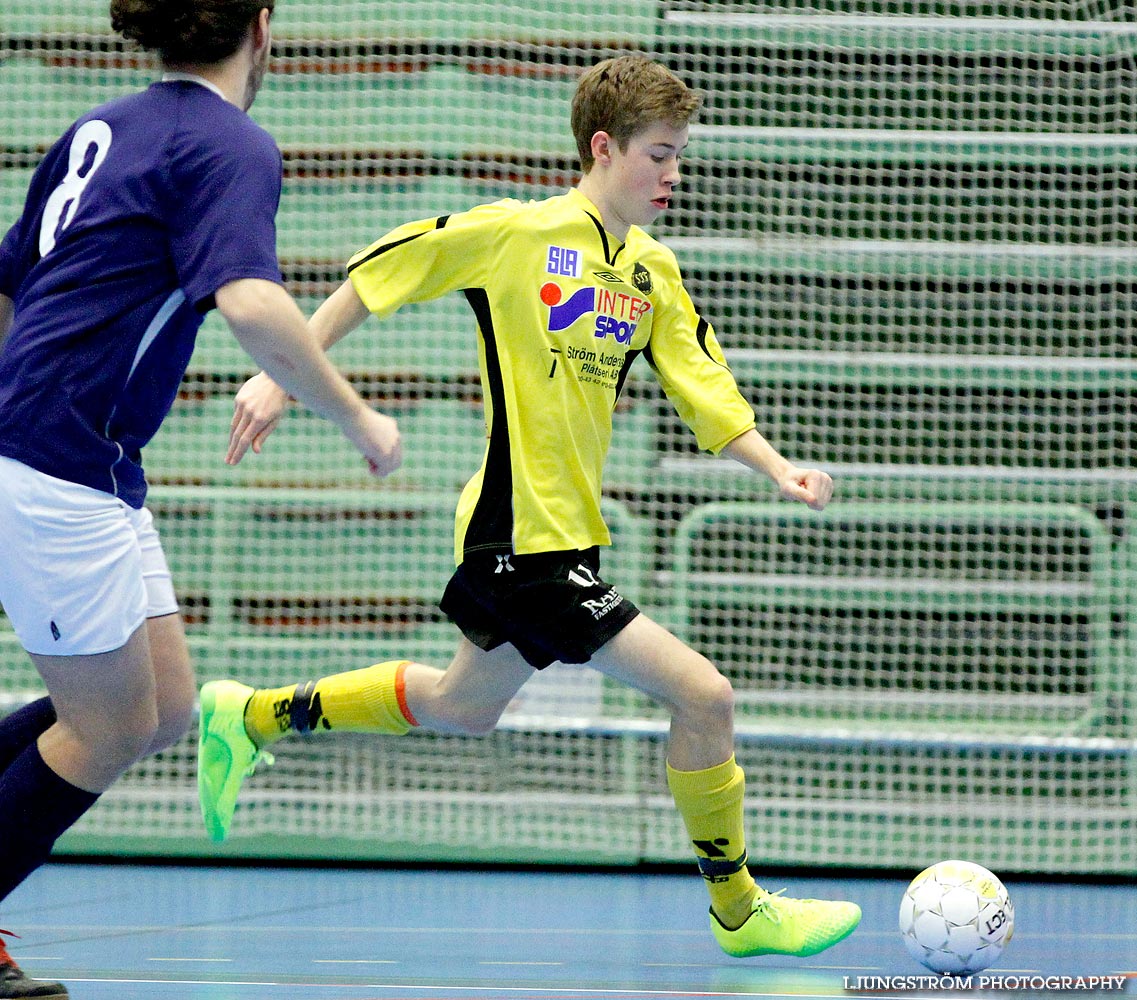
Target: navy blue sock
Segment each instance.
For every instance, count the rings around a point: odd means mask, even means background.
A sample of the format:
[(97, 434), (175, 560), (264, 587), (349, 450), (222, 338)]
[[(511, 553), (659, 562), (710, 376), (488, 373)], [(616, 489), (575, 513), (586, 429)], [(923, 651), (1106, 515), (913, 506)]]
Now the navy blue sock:
[(22, 707), (0, 720), (0, 774), (4, 771), (18, 755), (22, 752), (56, 721), (56, 715), (51, 698), (45, 696)]
[(51, 769), (43, 759), (37, 745), (33, 741), (0, 776), (0, 872), (0, 901), (4, 898), (48, 858), (58, 837), (75, 823), (97, 800), (99, 796), (70, 784)]

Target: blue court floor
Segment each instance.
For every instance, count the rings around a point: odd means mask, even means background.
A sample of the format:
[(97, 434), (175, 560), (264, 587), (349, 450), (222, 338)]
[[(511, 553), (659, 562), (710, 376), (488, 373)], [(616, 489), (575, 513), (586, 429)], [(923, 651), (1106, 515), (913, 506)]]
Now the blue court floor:
[[(29, 974), (63, 980), (76, 1000), (457, 1000), (627, 1000), (678, 997), (738, 997), (943, 996), (938, 990), (857, 989), (858, 977), (926, 974), (905, 952), (895, 926), (904, 879), (767, 878), (762, 884), (797, 896), (848, 897), (861, 903), (865, 918), (853, 937), (812, 959), (730, 959), (718, 950), (705, 926), (706, 897), (698, 875), (536, 872), (167, 867), (55, 863), (38, 871), (3, 904), (0, 925), (22, 935), (10, 948)], [(1137, 886), (1018, 882), (1006, 880), (1016, 907), (1016, 934), (993, 972), (1027, 976), (1137, 973)], [(1039, 995), (1038, 991), (1001, 991), (985, 995)]]

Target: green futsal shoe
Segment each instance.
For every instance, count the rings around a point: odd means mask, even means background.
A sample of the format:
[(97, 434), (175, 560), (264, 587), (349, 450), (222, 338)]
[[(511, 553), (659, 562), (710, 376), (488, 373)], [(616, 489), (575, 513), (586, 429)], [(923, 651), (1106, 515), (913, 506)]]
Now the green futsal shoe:
[(734, 931), (722, 925), (712, 910), (710, 920), (712, 932), (723, 950), (734, 957), (747, 957), (770, 954), (778, 954), (805, 957), (815, 955), (849, 936), (861, 921), (861, 909), (853, 902), (789, 898), (779, 893), (769, 893), (759, 888), (749, 918)]
[(244, 724), (244, 710), (255, 689), (231, 680), (207, 682), (200, 692), (200, 709), (198, 763), (198, 791), (203, 820), (210, 839), (219, 842), (226, 839), (232, 820), (238, 795), (244, 778), (252, 774), (260, 762), (270, 766), (274, 761), (271, 754), (259, 750), (248, 736)]

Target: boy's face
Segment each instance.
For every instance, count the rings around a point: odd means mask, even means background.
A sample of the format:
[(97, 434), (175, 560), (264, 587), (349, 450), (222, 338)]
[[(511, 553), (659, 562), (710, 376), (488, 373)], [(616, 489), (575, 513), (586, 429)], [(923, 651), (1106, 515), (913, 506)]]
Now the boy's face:
[(605, 172), (604, 191), (607, 211), (604, 220), (607, 228), (623, 237), (630, 225), (647, 226), (669, 207), (673, 189), (680, 182), (679, 159), (688, 142), (688, 129), (685, 125), (679, 128), (660, 122), (634, 135), (623, 152), (613, 139), (608, 144), (609, 164)]

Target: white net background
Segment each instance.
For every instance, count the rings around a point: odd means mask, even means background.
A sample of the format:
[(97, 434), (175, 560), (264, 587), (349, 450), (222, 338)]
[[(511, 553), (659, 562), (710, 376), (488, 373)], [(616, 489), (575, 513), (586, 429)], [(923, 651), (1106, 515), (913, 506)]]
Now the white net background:
[[(287, 284), (309, 311), (342, 280), (346, 257), (401, 221), (447, 213), (496, 197), (546, 197), (572, 182), (576, 169), (567, 106), (580, 69), (622, 50), (655, 54), (706, 94), (677, 205), (654, 231), (677, 251), (698, 308), (711, 319), (762, 429), (786, 455), (833, 471), (839, 498), (823, 516), (790, 509), (741, 468), (700, 455), (644, 369), (633, 374), (619, 407), (605, 503), (616, 541), (604, 575), (712, 658), (735, 682), (753, 858), (760, 863), (920, 866), (950, 854), (1002, 869), (1077, 872), (1137, 871), (1137, 800), (1133, 590), (1137, 276), (1134, 9), (1121, 2), (910, 0), (510, 3), (493, 0), (280, 0), (273, 70), (253, 110), (285, 152), (278, 244)], [(216, 316), (208, 320), (173, 413), (145, 459), (201, 677), (281, 684), (403, 655), (445, 665), (455, 636), (434, 605), (450, 569), (451, 512), (459, 487), (478, 464), (483, 436), (473, 320), (457, 296), (368, 323), (332, 352), (366, 397), (401, 420), (407, 463), (390, 481), (372, 482), (332, 426), (295, 411), (261, 456), (234, 470), (222, 464), (233, 393), (253, 369)], [(277, 767), (249, 781), (226, 852), (243, 855), (572, 862), (686, 861), (688, 849), (662, 780), (665, 720), (653, 706), (584, 669), (552, 668), (527, 689), (492, 737), (327, 738), (281, 744)], [(34, 164), (77, 113), (152, 80), (153, 65), (112, 37), (103, 0), (4, 0), (0, 15), (0, 224), (15, 221)], [(78, 852), (208, 853), (196, 811), (192, 739), (132, 770), (65, 841)], [(39, 683), (9, 631), (0, 632), (0, 684), (9, 705), (33, 696)]]

